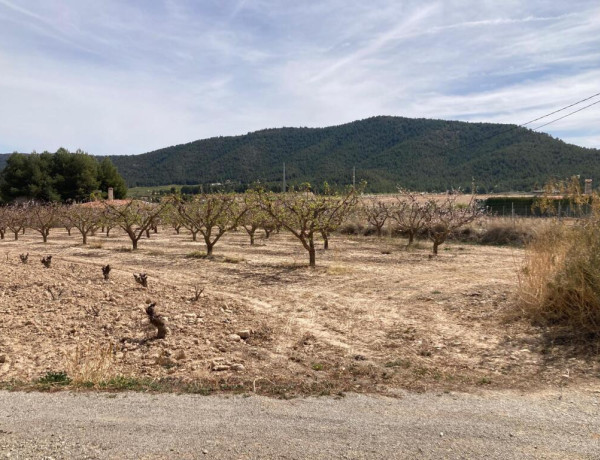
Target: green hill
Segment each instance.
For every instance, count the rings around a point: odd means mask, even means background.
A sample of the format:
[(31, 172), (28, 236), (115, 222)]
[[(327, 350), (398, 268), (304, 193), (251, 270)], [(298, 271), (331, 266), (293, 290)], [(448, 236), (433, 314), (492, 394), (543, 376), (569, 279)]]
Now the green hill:
[(553, 177), (562, 178), (578, 174), (587, 177), (600, 178), (600, 150), (583, 148), (565, 143), (548, 135), (509, 125), (380, 116), (333, 127), (319, 128), (290, 128), (268, 129), (239, 136), (212, 138), (170, 147), (139, 155), (122, 156), (116, 155), (110, 157), (130, 187), (175, 184), (194, 184), (230, 181), (244, 185), (258, 180), (272, 184), (281, 183), (282, 163), (286, 163), (288, 183), (295, 184), (303, 182), (341, 184), (351, 183), (352, 168), (356, 166), (356, 178), (368, 180), (370, 191), (381, 192), (394, 191), (397, 185), (424, 191), (442, 191), (452, 187), (469, 188), (473, 177), (480, 191), (527, 191)]

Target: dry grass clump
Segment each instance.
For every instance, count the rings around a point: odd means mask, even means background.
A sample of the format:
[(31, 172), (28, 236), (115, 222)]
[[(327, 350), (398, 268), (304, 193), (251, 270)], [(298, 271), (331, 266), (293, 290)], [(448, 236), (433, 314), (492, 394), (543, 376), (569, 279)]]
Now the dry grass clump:
[[(366, 229), (364, 223), (357, 219), (350, 219), (342, 224), (337, 230), (339, 234), (346, 235), (365, 235)], [(372, 235), (374, 231), (371, 233)]]
[(600, 337), (600, 219), (590, 218), (571, 226), (558, 222), (537, 234), (528, 246), (525, 266), (520, 277), (521, 305), (524, 313), (536, 323), (548, 325), (560, 326), (581, 337)]
[(74, 351), (67, 355), (66, 364), (65, 369), (66, 373), (74, 384), (96, 384), (107, 381), (117, 375), (116, 370), (116, 364), (115, 349), (113, 344), (108, 344), (99, 346), (91, 343), (85, 344), (78, 344)]
[(477, 241), (481, 244), (490, 245), (502, 245), (521, 246), (525, 245), (531, 241), (533, 237), (533, 233), (531, 228), (520, 224), (502, 223), (489, 225), (479, 236)]

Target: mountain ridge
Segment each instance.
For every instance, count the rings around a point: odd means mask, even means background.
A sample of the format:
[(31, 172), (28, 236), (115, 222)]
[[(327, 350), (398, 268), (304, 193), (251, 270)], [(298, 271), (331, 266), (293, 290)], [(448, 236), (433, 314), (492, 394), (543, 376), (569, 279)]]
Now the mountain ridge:
[(243, 187), (257, 180), (276, 187), (282, 180), (282, 163), (286, 163), (287, 180), (289, 184), (308, 182), (318, 184), (324, 181), (340, 185), (351, 183), (354, 166), (357, 180), (366, 179), (370, 192), (389, 192), (400, 186), (422, 191), (441, 191), (451, 188), (469, 188), (474, 178), (480, 192), (529, 191), (553, 177), (562, 178), (578, 174), (588, 177), (600, 177), (600, 150), (571, 145), (549, 135), (513, 125), (385, 116), (378, 116), (339, 125), (320, 128), (289, 127), (264, 129), (237, 136), (218, 136), (167, 147), (137, 155), (108, 155), (130, 186), (149, 186), (174, 184), (189, 185), (230, 181)]

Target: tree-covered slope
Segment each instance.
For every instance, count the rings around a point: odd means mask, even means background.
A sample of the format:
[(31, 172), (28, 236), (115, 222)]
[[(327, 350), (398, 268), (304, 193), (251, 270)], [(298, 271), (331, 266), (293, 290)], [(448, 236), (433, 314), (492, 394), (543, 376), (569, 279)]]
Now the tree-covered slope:
[(282, 163), (286, 163), (288, 183), (310, 182), (316, 184), (326, 181), (333, 184), (347, 184), (351, 182), (352, 168), (356, 166), (356, 178), (368, 180), (368, 190), (378, 192), (394, 191), (397, 185), (424, 191), (441, 191), (453, 187), (469, 187), (473, 178), (481, 191), (531, 190), (536, 184), (544, 184), (550, 177), (563, 178), (576, 174), (600, 179), (600, 150), (569, 145), (548, 135), (509, 125), (391, 117), (375, 117), (338, 126), (323, 128), (291, 128), (267, 129), (240, 136), (212, 138), (170, 147), (139, 155), (110, 157), (130, 187), (175, 184), (193, 184), (231, 181), (246, 184), (259, 180), (271, 184), (281, 183)]
[(393, 117), (375, 117), (338, 126), (323, 128), (292, 128), (268, 129), (240, 136), (213, 138), (165, 148), (141, 155), (110, 157), (130, 186), (222, 182), (229, 180), (245, 184), (258, 180), (269, 183), (281, 181), (282, 162), (286, 162), (288, 183), (310, 182), (351, 183), (352, 167), (356, 167), (357, 180), (367, 179), (371, 191), (393, 191), (397, 185), (420, 190), (445, 190), (451, 187), (469, 187), (473, 177), (480, 188), (489, 191), (528, 190), (552, 177), (565, 177), (577, 174), (600, 178), (600, 151), (567, 144), (550, 136), (507, 125)]

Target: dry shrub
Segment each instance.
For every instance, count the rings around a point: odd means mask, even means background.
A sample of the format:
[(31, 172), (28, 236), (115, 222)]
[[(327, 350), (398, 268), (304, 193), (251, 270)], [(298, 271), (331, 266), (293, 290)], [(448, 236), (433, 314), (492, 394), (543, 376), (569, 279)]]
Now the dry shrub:
[(365, 227), (363, 223), (358, 220), (350, 220), (343, 223), (337, 230), (337, 232), (343, 235), (361, 235), (365, 234)]
[(467, 226), (468, 227), (463, 227), (455, 230), (449, 235), (448, 240), (455, 241), (469, 243), (476, 243), (480, 242), (480, 234), (473, 227)]
[(525, 266), (520, 276), (521, 306), (525, 314), (535, 323), (562, 327), (581, 337), (600, 337), (600, 221), (596, 217), (571, 225), (558, 222), (537, 234), (528, 246)]
[(508, 223), (501, 223), (491, 225), (483, 231), (479, 237), (479, 243), (486, 245), (506, 245), (521, 246), (525, 245), (531, 241), (533, 237), (533, 234), (530, 228), (527, 228), (521, 225), (517, 225)]
[(89, 342), (86, 344), (78, 344), (74, 351), (67, 355), (66, 368), (67, 374), (75, 384), (97, 384), (101, 382), (106, 381), (116, 376), (115, 349), (112, 344), (98, 345)]
[(376, 228), (371, 226), (367, 226), (362, 233), (363, 236), (373, 236), (377, 234), (377, 232)]

